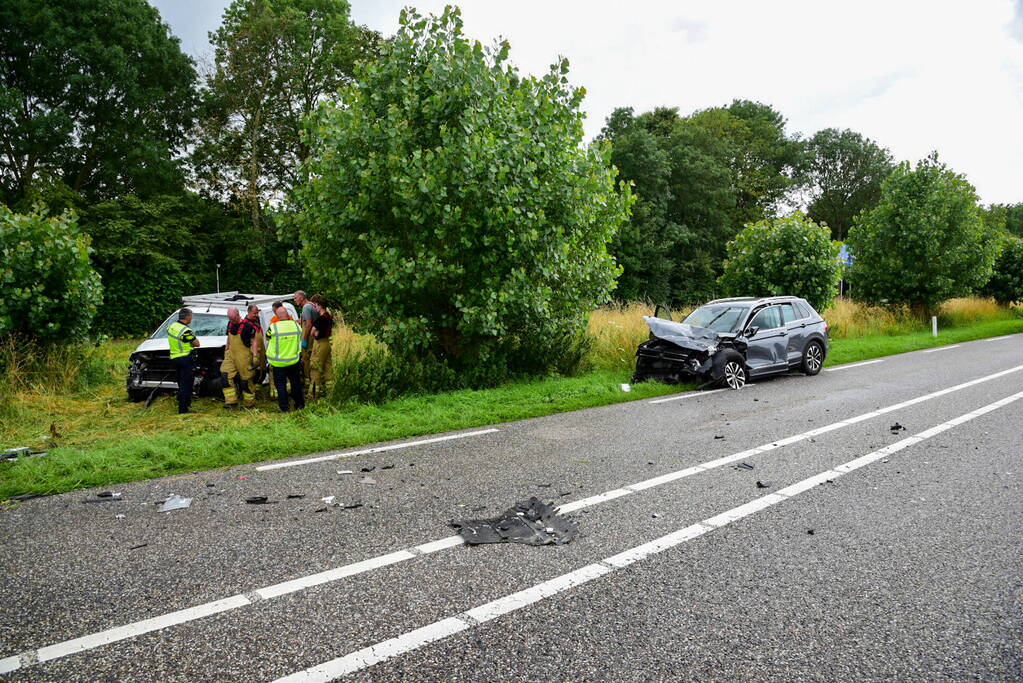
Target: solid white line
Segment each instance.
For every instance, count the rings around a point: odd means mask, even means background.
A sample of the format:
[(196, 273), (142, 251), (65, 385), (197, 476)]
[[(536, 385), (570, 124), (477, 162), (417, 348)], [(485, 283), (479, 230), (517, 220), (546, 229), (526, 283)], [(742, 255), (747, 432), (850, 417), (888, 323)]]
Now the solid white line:
[(1005, 335), (1003, 336), (996, 337), (992, 338), (988, 338), (981, 341), (997, 341), (1007, 339), (1015, 335)]
[(257, 467), (256, 471), (265, 471), (313, 463), (352, 457), (360, 455), (382, 452), (433, 443), (482, 435), (500, 431), (495, 428), (431, 438), (411, 442), (407, 442), (349, 452), (334, 454), (301, 460), (270, 464)]
[(876, 360), (872, 360), (856, 363), (841, 365), (825, 369), (825, 372), (832, 372), (878, 363), (884, 362), (884, 359), (878, 359)]
[(11, 656), (0, 660), (0, 674), (7, 673), (19, 669), (21, 665), (20, 658), (19, 656)]
[[(278, 679), (276, 683), (289, 682), (325, 683), (414, 650), (428, 644), (556, 595), (715, 530), (721, 528), (809, 490), (821, 483), (821, 478), (834, 479), (925, 439), (919, 435), (914, 435), (883, 449), (878, 450), (787, 487), (787, 493), (775, 492), (736, 507), (674, 532), (555, 578), (473, 608), (463, 613), (469, 620), (457, 617), (448, 618), (375, 645)], [(971, 419), (1023, 398), (1023, 391), (962, 416)]]
[(934, 348), (923, 350), (922, 353), (930, 353), (942, 351), (961, 347), (960, 343), (952, 345)]
[[(1023, 364), (1015, 367), (898, 403), (869, 413), (804, 432), (796, 439), (791, 437), (676, 471), (667, 473), (620, 488), (564, 504), (559, 509), (566, 513), (619, 498), (776, 449), (778, 443), (808, 439), (823, 433), (1008, 375), (1023, 369)], [(410, 559), (417, 556), (463, 545), (464, 541), (460, 536), (454, 535), (395, 552), (262, 588), (252, 592), (264, 599), (280, 596), (312, 586), (345, 578)], [(96, 634), (49, 646), (45, 650), (75, 643), (95, 642), (76, 651), (114, 642), (207, 616), (203, 609), (234, 600), (239, 601), (231, 608), (244, 606), (251, 602), (243, 593), (225, 599), (114, 628)], [(21, 666), (15, 657), (0, 660), (0, 666)], [(223, 609), (217, 609), (208, 614), (215, 614)]]
[(647, 401), (652, 404), (655, 404), (697, 397), (705, 396), (726, 390), (723, 388), (719, 388), (705, 391), (696, 390), (685, 392), (679, 395), (673, 396), (666, 398), (661, 398)]

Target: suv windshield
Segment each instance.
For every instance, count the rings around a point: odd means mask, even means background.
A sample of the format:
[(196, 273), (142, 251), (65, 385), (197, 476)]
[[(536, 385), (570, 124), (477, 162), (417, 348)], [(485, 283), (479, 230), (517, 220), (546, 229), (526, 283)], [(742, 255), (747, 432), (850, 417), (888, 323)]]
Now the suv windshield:
[(694, 310), (683, 322), (693, 326), (708, 328), (717, 332), (736, 332), (749, 309), (747, 307), (723, 305), (707, 305)]
[[(193, 318), (189, 327), (197, 337), (210, 336), (225, 336), (227, 333), (227, 326), (228, 320), (225, 315), (218, 315), (207, 313), (193, 313)], [(167, 328), (178, 319), (173, 317), (163, 324), (150, 338), (153, 339), (162, 338), (167, 336)]]

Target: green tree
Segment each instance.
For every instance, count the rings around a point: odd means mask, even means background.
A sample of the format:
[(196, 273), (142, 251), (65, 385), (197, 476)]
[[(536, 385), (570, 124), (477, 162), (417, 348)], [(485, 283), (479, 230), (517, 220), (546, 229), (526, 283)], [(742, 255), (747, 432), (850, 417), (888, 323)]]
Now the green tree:
[(988, 229), (995, 233), (1013, 235), (1017, 237), (1023, 237), (1023, 203), (1015, 204), (995, 204), (981, 208), (981, 217)]
[(209, 35), (214, 48), (214, 64), (202, 90), (203, 108), (192, 161), (198, 180), (207, 191), (223, 200), (238, 200), (258, 234), (267, 235), (260, 246), (267, 247), (273, 231), (264, 214), (267, 204), (279, 204), (299, 179), (299, 165), (310, 153), (302, 135), (303, 120), (323, 98), (331, 96), (351, 80), (355, 62), (376, 53), (379, 37), (374, 31), (352, 25), (346, 0), (234, 0), (224, 13), (222, 25)]
[(846, 240), (853, 217), (877, 204), (881, 196), (881, 184), (894, 167), (890, 152), (854, 131), (829, 128), (817, 132), (806, 144), (807, 158), (805, 176), (808, 194), (807, 215), (815, 222), (826, 225), (831, 229), (832, 238), (839, 241)]
[(1001, 303), (1006, 304), (1013, 302), (1023, 302), (1023, 238), (1012, 236), (1005, 236), (1000, 241), (1000, 249), (999, 254), (994, 263), (992, 276), (985, 286), (981, 290), (981, 294), (992, 297)]
[(402, 11), (400, 29), (383, 49), (379, 61), (361, 66), (356, 83), (342, 89), (339, 103), (326, 103), (310, 125), (311, 154), (306, 167), (308, 181), (296, 191), (307, 263), (327, 292), (349, 312), (348, 320), (389, 344), (391, 352), (410, 361), (430, 357), (460, 371), (474, 384), (491, 383), (507, 373), (539, 371), (559, 361), (565, 342), (583, 331), (589, 310), (607, 299), (618, 271), (605, 247), (629, 214), (630, 192), (617, 193), (607, 145), (583, 146), (582, 89), (567, 84), (568, 62), (560, 59), (542, 78), (524, 76), (508, 63), (508, 43), (488, 48), (463, 36), (460, 11), (449, 7), (440, 17), (423, 17), (411, 10)]
[(128, 192), (147, 194), (180, 187), (182, 176), (174, 158), (184, 144), (194, 105), (194, 67), (155, 9), (144, 0), (5, 0), (0, 6), (0, 198), (12, 203), (27, 196), (37, 177), (49, 174), (90, 199)]
[(91, 265), (89, 257), (89, 239), (78, 226), (74, 214), (68, 213), (53, 217), (37, 210), (27, 214), (15, 214), (6, 205), (0, 204), (0, 298), (4, 303), (0, 316), (0, 337), (15, 334), (43, 343), (78, 341), (86, 336), (100, 300), (102, 290), (99, 276)]
[(857, 216), (849, 233), (848, 244), (856, 259), (850, 277), (856, 297), (873, 302), (907, 304), (921, 315), (930, 315), (940, 303), (952, 297), (967, 295), (984, 285), (990, 277), (998, 243), (985, 228), (979, 214), (975, 190), (962, 175), (954, 173), (934, 153), (913, 167), (906, 162), (897, 166), (883, 184), (881, 200), (874, 208)]
[(797, 212), (788, 217), (764, 220), (746, 227), (727, 246), (727, 256), (720, 282), (727, 295), (742, 296), (794, 295), (804, 298), (817, 310), (822, 310), (830, 305), (836, 295), (840, 271), (838, 256), (838, 245), (831, 241), (828, 230)]

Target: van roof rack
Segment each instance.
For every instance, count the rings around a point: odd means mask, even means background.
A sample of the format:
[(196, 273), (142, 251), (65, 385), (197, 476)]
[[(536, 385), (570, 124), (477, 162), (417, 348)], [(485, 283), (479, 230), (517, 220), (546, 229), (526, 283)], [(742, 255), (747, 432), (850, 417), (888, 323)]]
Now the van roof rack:
[(221, 306), (229, 306), (233, 304), (240, 306), (246, 306), (250, 304), (267, 304), (276, 301), (289, 301), (294, 297), (290, 295), (247, 294), (236, 291), (203, 294), (181, 297), (182, 306), (216, 305)]

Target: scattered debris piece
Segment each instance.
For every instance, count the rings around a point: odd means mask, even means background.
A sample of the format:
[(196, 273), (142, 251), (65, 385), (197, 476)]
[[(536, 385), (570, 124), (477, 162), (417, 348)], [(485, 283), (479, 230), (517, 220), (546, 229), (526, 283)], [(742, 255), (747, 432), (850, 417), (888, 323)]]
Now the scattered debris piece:
[(882, 463), (889, 463), (889, 460), (888, 459), (884, 459), (883, 458)]
[(376, 480), (370, 477), (364, 477), (359, 480), (359, 484), (372, 485), (376, 485)]
[(471, 509), (472, 512), (478, 512), (486, 510), (486, 506), (479, 506)]
[(141, 549), (140, 548), (146, 547), (150, 544), (146, 543), (143, 543), (130, 547), (129, 550)]
[(125, 519), (127, 515), (123, 514), (118, 514), (113, 517), (116, 519)]
[(387, 470), (394, 469), (395, 465), (393, 464), (389, 464), (385, 465), (383, 465), (380, 470)]
[(624, 383), (620, 385), (621, 390), (624, 392), (630, 392), (631, 390), (631, 385), (627, 383)]
[(35, 498), (42, 497), (47, 494), (37, 493), (32, 493), (28, 494), (23, 494), (14, 496), (9, 500), (16, 501), (23, 501)]
[(734, 465), (734, 469), (739, 470), (753, 470), (754, 466), (746, 462), (742, 462), (735, 466)]
[(305, 498), (305, 494), (289, 494), (285, 497), (288, 499), (301, 499)]
[(324, 512), (328, 510), (328, 507), (324, 507), (314, 510), (315, 513)]
[(184, 509), (189, 507), (192, 502), (192, 498), (186, 498), (173, 494), (164, 501), (157, 511), (160, 512), (168, 512), (177, 509)]
[(725, 438), (724, 435), (716, 435), (715, 434), (714, 439), (723, 439)]
[(329, 505), (333, 503), (336, 497), (332, 495), (322, 498), (321, 497), (321, 501)]
[(370, 472), (375, 471), (376, 467), (371, 465), (361, 468), (362, 473), (363, 472)]
[(343, 509), (355, 509), (363, 507), (363, 503), (358, 501), (357, 501), (344, 505), (339, 506)]
[(563, 491), (559, 491), (559, 496), (563, 497), (566, 496), (571, 495), (572, 491), (570, 490), (561, 490)]
[(254, 496), (245, 498), (245, 502), (248, 504), (269, 504), (270, 502), (267, 496)]
[(86, 499), (82, 502), (87, 503), (101, 503), (119, 501), (123, 500), (122, 493), (120, 492), (115, 492), (105, 491), (97, 494), (95, 498)]
[(772, 485), (770, 482), (765, 482), (758, 480), (756, 483), (756, 487), (759, 489), (768, 488)]
[(213, 483), (208, 483), (207, 482), (206, 487), (215, 487), (215, 484)]
[(350, 470), (337, 470), (337, 474), (340, 475), (345, 475), (354, 474), (354, 471)]
[(548, 488), (552, 487), (552, 483), (541, 483), (536, 485), (539, 487), (542, 488)]
[(652, 516), (652, 518), (659, 518), (660, 516), (660, 514), (658, 513), (653, 513)]
[(813, 535), (815, 534), (815, 530), (811, 528), (807, 530), (807, 534), (809, 535)]
[(32, 450), (28, 447), (19, 447), (7, 449), (0, 453), (0, 459), (16, 461), (21, 455), (27, 455)]
[(453, 520), (448, 524), (456, 529), (468, 545), (491, 543), (512, 542), (534, 545), (559, 545), (569, 543), (578, 532), (578, 525), (573, 519), (559, 513), (553, 503), (546, 503), (532, 496), (527, 500), (518, 502), (498, 517), (489, 519), (457, 521)]
[(897, 422), (895, 424), (891, 425), (890, 429), (891, 433), (896, 434), (900, 431), (906, 430), (906, 428)]
[(242, 475), (237, 478), (240, 480), (245, 480), (249, 477), (248, 476)]

